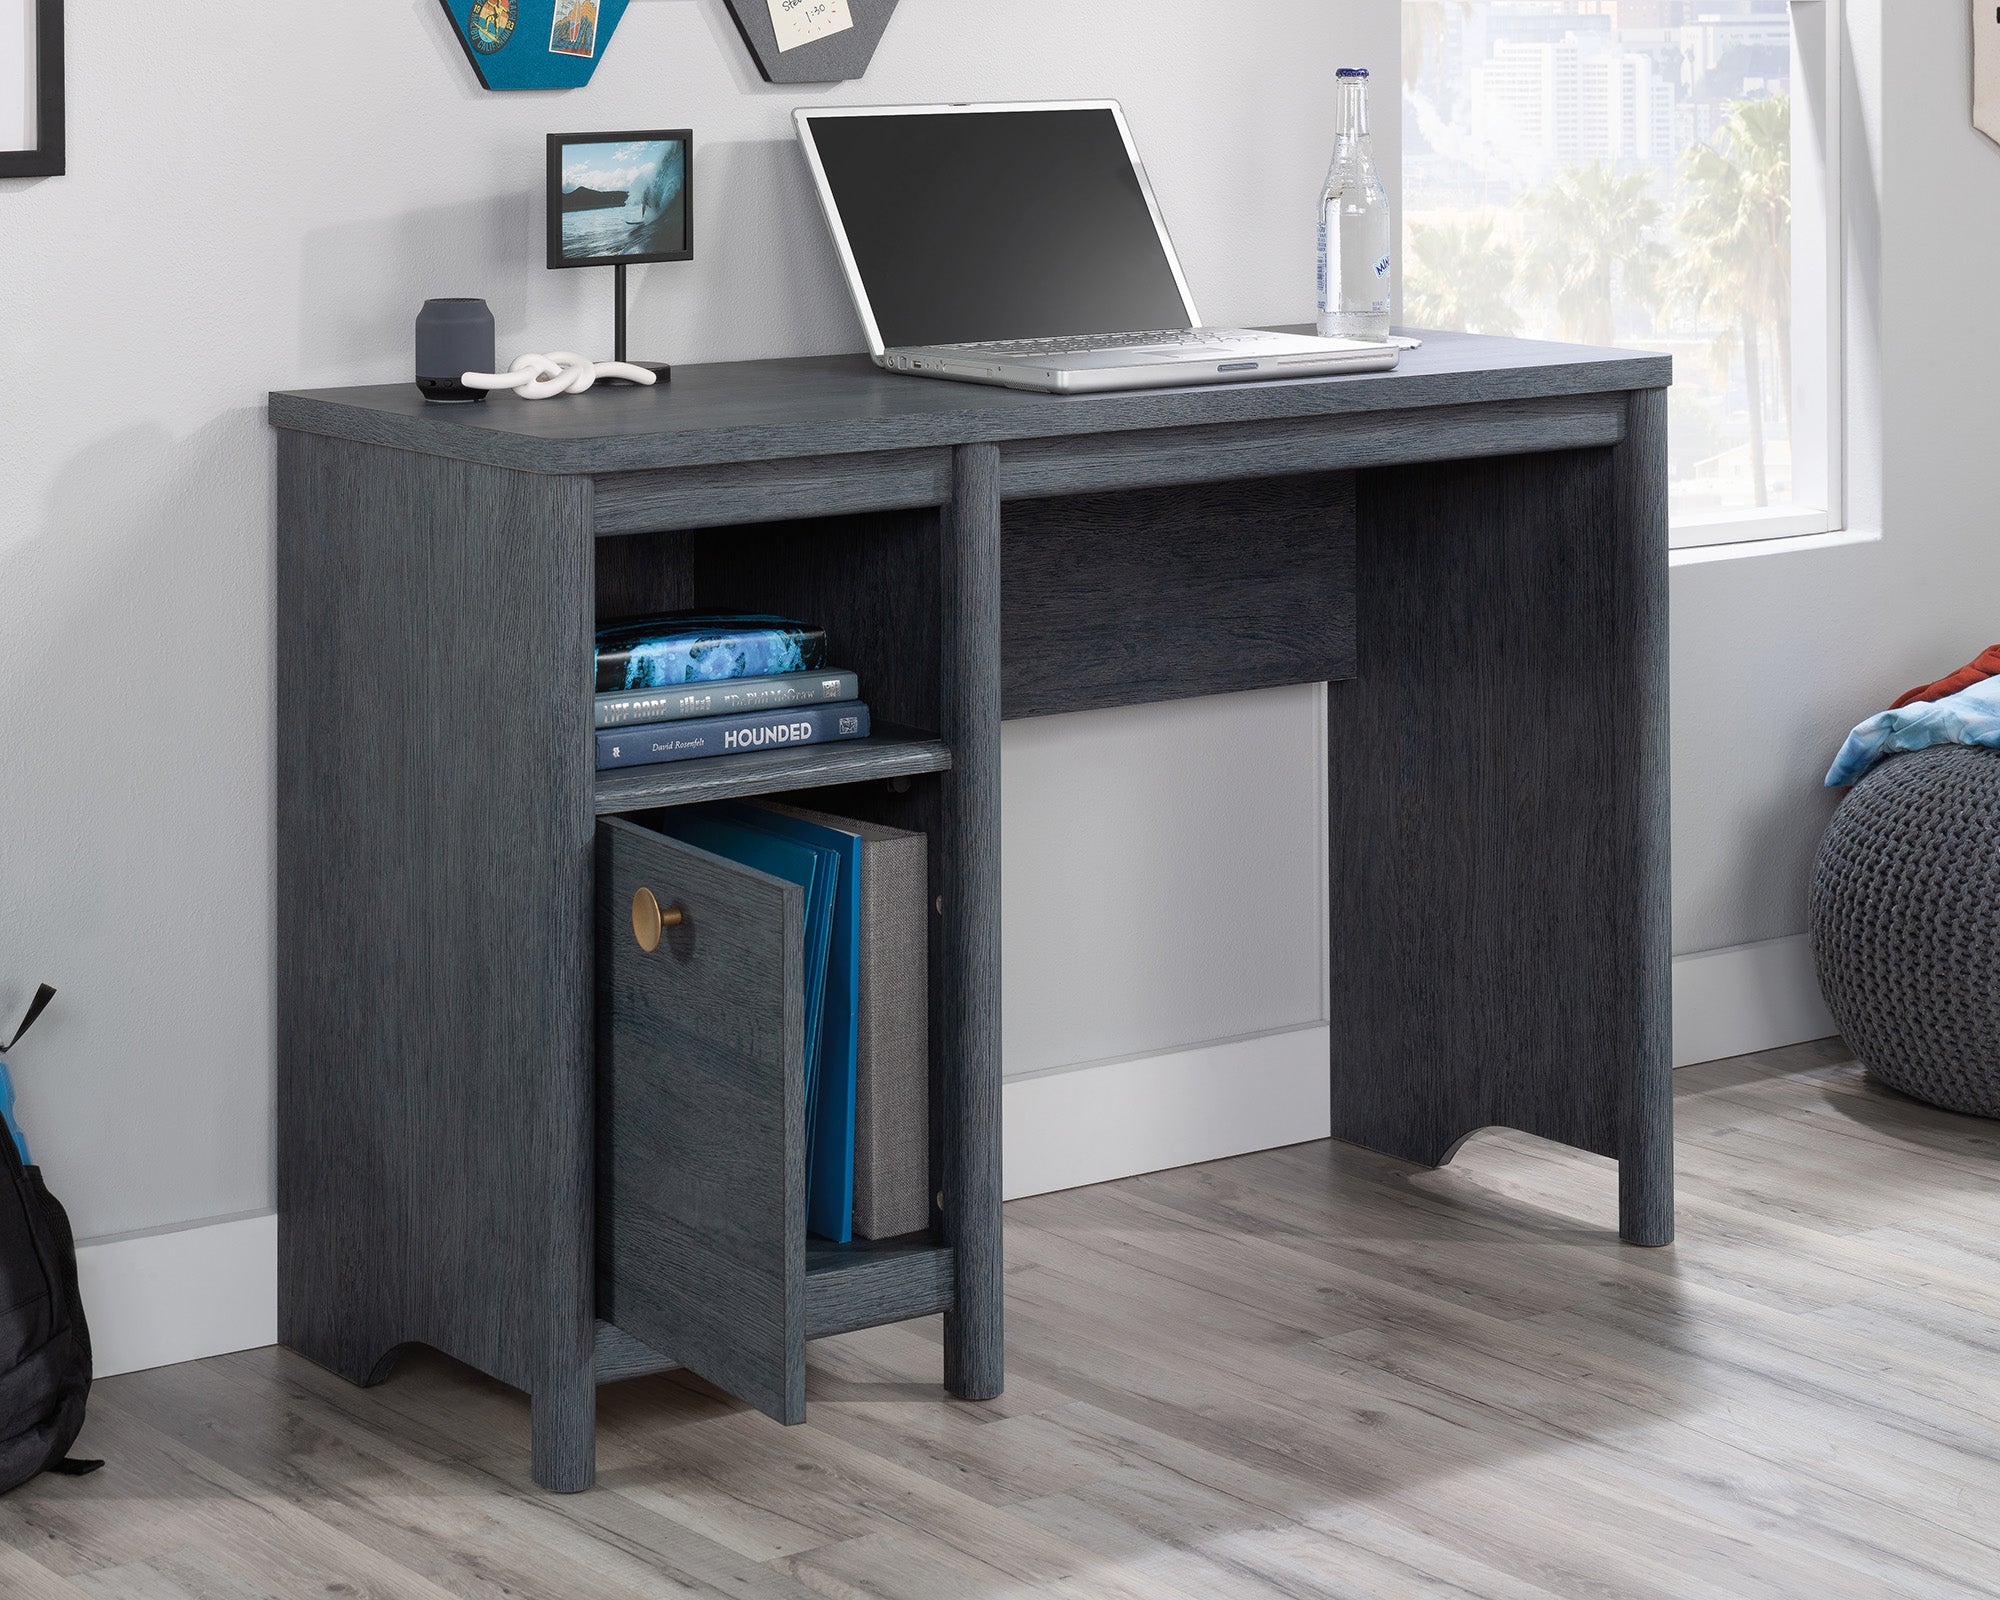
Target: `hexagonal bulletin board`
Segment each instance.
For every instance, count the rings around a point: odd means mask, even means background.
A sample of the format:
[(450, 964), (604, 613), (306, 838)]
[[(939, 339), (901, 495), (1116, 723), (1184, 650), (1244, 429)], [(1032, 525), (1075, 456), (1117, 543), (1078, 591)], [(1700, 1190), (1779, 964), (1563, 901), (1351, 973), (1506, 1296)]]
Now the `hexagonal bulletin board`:
[(489, 90), (569, 89), (588, 85), (627, 8), (628, 0), (442, 0), (450, 25), (482, 85)]
[(772, 83), (820, 83), (859, 78), (866, 72), (898, 0), (725, 0), (765, 80)]

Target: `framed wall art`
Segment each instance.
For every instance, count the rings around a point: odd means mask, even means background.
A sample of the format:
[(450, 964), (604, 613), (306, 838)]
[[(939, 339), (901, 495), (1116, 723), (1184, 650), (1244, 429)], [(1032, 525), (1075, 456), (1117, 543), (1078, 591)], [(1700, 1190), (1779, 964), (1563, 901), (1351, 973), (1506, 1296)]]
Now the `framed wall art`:
[(0, 0), (0, 178), (60, 175), (65, 171), (63, 0)]
[(441, 0), (455, 35), (482, 86), (490, 90), (570, 89), (587, 85), (627, 8), (628, 0)]
[(2000, 144), (2000, 5), (1993, 0), (1973, 0), (1972, 15), (1974, 34), (1974, 120), (1976, 128)]

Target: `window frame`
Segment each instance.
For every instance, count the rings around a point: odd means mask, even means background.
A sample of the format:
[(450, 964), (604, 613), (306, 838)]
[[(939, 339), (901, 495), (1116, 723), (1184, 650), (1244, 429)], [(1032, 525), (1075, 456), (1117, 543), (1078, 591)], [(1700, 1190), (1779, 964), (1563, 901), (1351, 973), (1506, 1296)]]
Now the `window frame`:
[(1681, 550), (1838, 533), (1845, 529), (1845, 349), (1842, 155), (1844, 0), (1788, 0), (1792, 26), (1793, 480), (1791, 505), (1674, 520), (1670, 547)]
[(1673, 519), (1669, 545), (1676, 551), (1838, 534), (1846, 527), (1846, 351), (1842, 161), (1845, 88), (1843, 0), (1787, 0), (1791, 23), (1793, 258), (1792, 329), (1792, 495), (1790, 504), (1759, 510), (1735, 510)]

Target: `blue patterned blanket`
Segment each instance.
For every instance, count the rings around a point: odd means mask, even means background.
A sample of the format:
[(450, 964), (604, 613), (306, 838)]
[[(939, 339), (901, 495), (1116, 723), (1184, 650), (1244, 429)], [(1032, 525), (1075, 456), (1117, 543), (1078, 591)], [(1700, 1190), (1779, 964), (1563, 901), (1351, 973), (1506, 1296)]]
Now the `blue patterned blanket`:
[(1858, 725), (1849, 735), (1825, 779), (1827, 787), (1850, 787), (1887, 756), (1949, 743), (2000, 748), (2000, 677), (1993, 677), (1941, 699), (1881, 712)]

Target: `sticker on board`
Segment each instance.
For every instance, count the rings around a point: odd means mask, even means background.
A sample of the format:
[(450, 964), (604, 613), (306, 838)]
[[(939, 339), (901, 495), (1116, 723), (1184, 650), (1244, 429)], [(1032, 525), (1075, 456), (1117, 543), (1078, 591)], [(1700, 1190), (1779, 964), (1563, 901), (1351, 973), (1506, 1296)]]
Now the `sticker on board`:
[(588, 84), (627, 8), (628, 0), (441, 0), (452, 30), (482, 86), (490, 90), (546, 90), (577, 88)]

